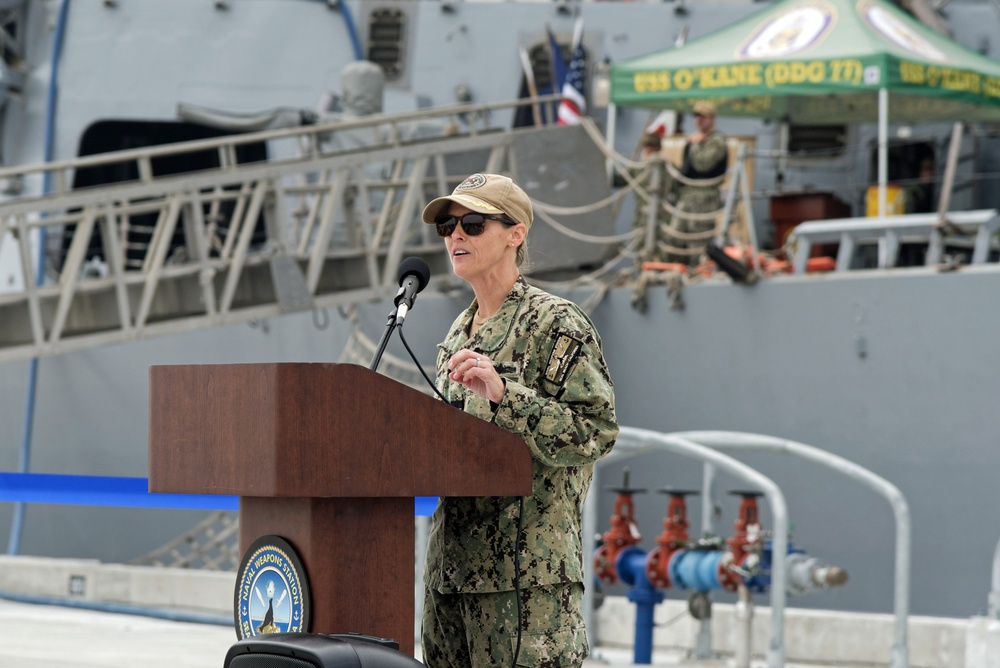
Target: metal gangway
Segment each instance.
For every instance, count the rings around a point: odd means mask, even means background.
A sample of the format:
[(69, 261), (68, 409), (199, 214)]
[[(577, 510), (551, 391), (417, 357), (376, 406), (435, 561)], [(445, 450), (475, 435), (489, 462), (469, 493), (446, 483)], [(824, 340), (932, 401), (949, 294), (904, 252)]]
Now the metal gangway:
[[(432, 269), (431, 289), (444, 289), (451, 273), (447, 258), (432, 228), (419, 222), (420, 210), (429, 199), (448, 192), (470, 172), (506, 172), (536, 186), (537, 193), (560, 193), (551, 179), (567, 180), (565, 199), (549, 203), (556, 207), (598, 199), (610, 190), (604, 171), (604, 156), (588, 126), (550, 126), (504, 129), (490, 123), (529, 99), (488, 105), (467, 105), (403, 114), (381, 115), (97, 155), (0, 170), (0, 182), (51, 185), (33, 190), (44, 194), (0, 201), (0, 249), (13, 244), (20, 263), (20, 285), (0, 290), (0, 362), (52, 355), (91, 347), (273, 317), (285, 313), (383, 299), (396, 292), (398, 262), (409, 255), (424, 258)], [(558, 270), (564, 260), (574, 267), (599, 262), (607, 248), (570, 237), (554, 245), (562, 254), (541, 259), (541, 269)], [(574, 210), (573, 230), (596, 237), (613, 230), (609, 204)], [(213, 154), (219, 166), (194, 172), (164, 174), (163, 164)], [(73, 187), (74, 176), (99, 171), (130, 175), (127, 180), (91, 187)], [(241, 163), (238, 158), (249, 145), (267, 146), (267, 160)], [(528, 171), (546, 163), (553, 169)]]

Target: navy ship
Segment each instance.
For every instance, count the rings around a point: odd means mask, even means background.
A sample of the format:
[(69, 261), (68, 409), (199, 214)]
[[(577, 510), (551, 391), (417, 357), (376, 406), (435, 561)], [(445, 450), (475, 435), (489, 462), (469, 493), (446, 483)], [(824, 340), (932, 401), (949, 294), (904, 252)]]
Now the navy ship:
[[(856, 463), (897, 485), (909, 503), (913, 524), (910, 612), (961, 619), (986, 612), (999, 525), (993, 512), (1000, 459), (1000, 351), (991, 334), (998, 326), (997, 218), (1000, 139), (995, 122), (936, 117), (888, 123), (882, 136), (876, 122), (799, 124), (720, 113), (718, 124), (733, 141), (730, 232), (769, 260), (753, 267), (757, 281), (719, 271), (671, 279), (662, 271), (643, 278), (631, 225), (641, 186), (616, 185), (611, 172), (636, 166), (638, 137), (661, 118), (657, 108), (613, 104), (606, 93), (616, 65), (692, 43), (754, 16), (771, 3), (736, 0), (658, 2), (383, 0), (110, 0), (90, 2), (0, 1), (0, 192), (0, 471), (141, 478), (147, 475), (148, 368), (156, 364), (340, 361), (367, 364), (392, 304), (397, 265), (407, 255), (425, 258), (433, 276), (406, 322), (406, 338), (423, 367), (431, 367), (443, 327), (471, 298), (450, 273), (443, 247), (416, 220), (422, 204), (474, 171), (504, 171), (522, 183), (536, 204), (531, 280), (583, 303), (603, 336), (622, 425), (661, 432), (724, 430), (764, 434), (810, 444)], [(788, 501), (795, 541), (850, 572), (849, 584), (793, 603), (800, 607), (861, 612), (892, 612), (894, 522), (879, 498), (798, 463), (755, 453), (745, 460), (779, 483)], [(200, 523), (207, 511), (41, 503), (0, 505), (0, 528), (19, 554), (131, 562)], [(948, 3), (902, 3), (965, 49), (996, 60), (1000, 12), (993, 2), (965, 0)], [(613, 510), (613, 487), (627, 464), (637, 487), (700, 487), (701, 463), (677, 456), (648, 454), (605, 466), (596, 494), (602, 528)], [(581, 44), (586, 70), (584, 122), (563, 127), (554, 123), (561, 97), (551, 43), (569, 62)], [(881, 180), (889, 207), (911, 185), (932, 196), (925, 214), (886, 226), (871, 212)], [(418, 389), (423, 382), (403, 346), (391, 343), (381, 369)], [(637, 499), (639, 526), (649, 539), (658, 534), (665, 502), (653, 495)], [(738, 502), (721, 496), (716, 526), (724, 533)], [(682, 141), (683, 113), (667, 117), (677, 135), (664, 140), (665, 152)], [(945, 198), (947, 225), (936, 213)]]

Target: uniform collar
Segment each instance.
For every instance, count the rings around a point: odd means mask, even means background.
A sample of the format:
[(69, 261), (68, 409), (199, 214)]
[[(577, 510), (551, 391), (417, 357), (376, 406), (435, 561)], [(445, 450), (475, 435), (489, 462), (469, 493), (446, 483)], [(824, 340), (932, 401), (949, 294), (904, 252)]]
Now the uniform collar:
[[(498, 311), (489, 318), (474, 336), (469, 339), (466, 346), (488, 355), (502, 347), (517, 320), (517, 316), (523, 305), (529, 287), (523, 277), (519, 276)], [(467, 331), (474, 315), (478, 309), (478, 300), (475, 300), (463, 315), (459, 330), (461, 336)]]

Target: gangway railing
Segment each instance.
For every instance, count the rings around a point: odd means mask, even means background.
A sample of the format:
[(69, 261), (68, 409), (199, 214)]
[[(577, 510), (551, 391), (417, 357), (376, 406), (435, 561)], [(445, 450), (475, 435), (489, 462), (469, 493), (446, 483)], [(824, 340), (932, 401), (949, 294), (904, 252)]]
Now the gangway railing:
[[(219, 166), (204, 171), (236, 171), (242, 168), (236, 157), (240, 148), (266, 141), (291, 140), (297, 143), (303, 139), (307, 148), (302, 154), (268, 159), (270, 167), (296, 164), (337, 153), (364, 152), (376, 147), (400, 147), (420, 140), (446, 136), (456, 138), (498, 133), (501, 129), (490, 125), (492, 113), (538, 102), (545, 103), (562, 99), (558, 94), (498, 103), (458, 105), (411, 112), (340, 118), (310, 125), (259, 132), (229, 135), (207, 139), (105, 153), (35, 164), (0, 168), (0, 181), (24, 182), (38, 180), (47, 173), (52, 183), (52, 192), (19, 200), (47, 199), (99, 189), (100, 186), (78, 189), (72, 188), (72, 178), (79, 169), (135, 164), (137, 175), (127, 181), (150, 184), (163, 179), (156, 172), (155, 163), (162, 159), (212, 151), (218, 154)], [(328, 141), (332, 134), (365, 130), (370, 141), (355, 149), (339, 149)]]
[[(89, 156), (35, 165), (0, 169), (0, 182), (34, 184), (46, 178), (53, 192), (0, 201), (0, 246), (14, 244), (21, 265), (21, 287), (0, 293), (0, 362), (62, 353), (94, 346), (271, 317), (287, 312), (369, 301), (390, 296), (397, 288), (396, 268), (403, 256), (418, 255), (431, 264), (433, 288), (450, 281), (446, 255), (430, 226), (419, 224), (419, 212), (427, 200), (449, 191), (472, 170), (518, 172), (514, 147), (518, 141), (552, 132), (584, 133), (580, 128), (539, 127), (505, 130), (488, 126), (490, 114), (531, 102), (523, 100), (486, 105), (466, 105), (412, 113), (385, 115)], [(159, 174), (159, 164), (205, 153), (217, 155), (217, 168), (179, 174)], [(99, 168), (132, 175), (130, 181), (73, 189), (74, 174)], [(273, 157), (261, 162), (239, 163), (236, 157), (242, 146), (264, 143)], [(46, 229), (46, 282), (34, 285), (38, 254), (33, 244)], [(336, 141), (344, 136), (366, 137), (367, 145)]]

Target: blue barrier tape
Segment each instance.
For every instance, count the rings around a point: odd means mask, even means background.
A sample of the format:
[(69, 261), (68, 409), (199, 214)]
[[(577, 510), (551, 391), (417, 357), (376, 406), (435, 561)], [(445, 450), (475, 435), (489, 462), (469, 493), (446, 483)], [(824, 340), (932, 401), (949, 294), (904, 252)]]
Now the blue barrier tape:
[(0, 501), (7, 501), (58, 504), (215, 510), (238, 510), (238, 498), (233, 496), (210, 495), (156, 494), (148, 492), (148, 478), (69, 475), (33, 473), (0, 473)]
[(415, 497), (415, 516), (431, 516), (436, 508), (438, 503), (438, 497)]
[[(0, 473), (0, 502), (22, 502), (56, 504), (132, 507), (238, 511), (238, 496), (149, 493), (148, 488), (148, 478), (103, 476), (93, 476), (29, 473)], [(415, 497), (415, 514), (419, 516), (430, 516), (437, 504), (437, 497)]]

